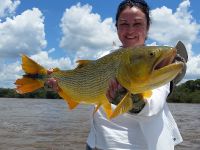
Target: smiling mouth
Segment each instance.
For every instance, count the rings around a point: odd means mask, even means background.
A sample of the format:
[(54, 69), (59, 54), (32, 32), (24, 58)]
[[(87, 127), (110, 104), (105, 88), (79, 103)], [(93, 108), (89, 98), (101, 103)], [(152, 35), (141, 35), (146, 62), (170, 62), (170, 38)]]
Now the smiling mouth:
[(174, 49), (168, 53), (160, 58), (156, 63), (153, 68), (153, 70), (158, 70), (173, 63), (176, 63), (174, 62), (173, 61), (176, 55), (176, 49)]
[(136, 36), (126, 36), (126, 39), (130, 40), (135, 39), (138, 37)]

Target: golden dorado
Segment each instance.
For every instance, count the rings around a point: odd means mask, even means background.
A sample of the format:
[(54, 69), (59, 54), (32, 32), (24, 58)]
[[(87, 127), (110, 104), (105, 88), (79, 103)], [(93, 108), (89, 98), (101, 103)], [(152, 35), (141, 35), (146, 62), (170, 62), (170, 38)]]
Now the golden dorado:
[[(108, 118), (112, 118), (128, 111), (134, 107), (134, 106), (130, 97), (130, 93), (135, 94), (141, 93), (144, 98), (151, 96), (151, 90), (167, 83), (174, 79), (183, 67), (183, 63), (181, 62), (172, 63), (176, 54), (176, 48), (165, 46), (139, 46), (141, 47), (129, 48), (122, 48), (96, 60), (78, 60), (78, 66), (72, 70), (61, 70), (57, 68), (49, 75), (46, 69), (25, 55), (22, 55), (22, 68), (26, 74), (20, 79), (16, 80), (16, 91), (21, 94), (31, 92), (43, 87), (46, 80), (52, 77), (57, 79), (59, 89), (58, 93), (68, 104), (70, 109), (75, 108), (79, 103), (92, 104), (96, 105), (95, 113), (101, 105), (102, 106)], [(106, 92), (108, 88), (108, 84), (109, 80), (115, 78), (125, 88), (127, 89), (127, 93), (114, 110), (111, 109), (111, 105), (106, 97)]]

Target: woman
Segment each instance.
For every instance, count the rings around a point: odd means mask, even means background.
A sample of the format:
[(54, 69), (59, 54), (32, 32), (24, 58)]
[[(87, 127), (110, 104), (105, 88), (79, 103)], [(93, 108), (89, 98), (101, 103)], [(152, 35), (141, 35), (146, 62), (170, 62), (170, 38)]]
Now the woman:
[[(88, 137), (87, 144), (87, 150), (96, 149), (129, 150), (173, 150), (175, 145), (182, 142), (182, 138), (180, 134), (176, 124), (167, 106), (166, 99), (170, 92), (170, 83), (167, 84), (154, 90), (153, 89), (153, 94), (150, 98), (146, 100), (142, 100), (138, 95), (132, 95), (132, 98), (135, 108), (129, 111), (131, 113), (124, 114), (118, 117), (111, 120), (107, 120), (106, 116), (101, 109), (92, 117), (91, 125), (91, 129)], [(142, 0), (125, 0), (120, 3), (117, 11), (116, 18), (116, 24), (118, 36), (122, 44), (123, 48), (139, 46), (145, 44), (145, 43), (150, 25), (149, 8), (146, 2)], [(116, 104), (118, 103), (117, 95), (122, 94), (127, 91), (114, 79), (110, 81), (109, 88), (106, 94), (107, 97), (111, 103)]]
[[(109, 150), (107, 149), (118, 150), (122, 149), (125, 150), (173, 150), (174, 146), (182, 142), (182, 138), (180, 134), (176, 124), (167, 106), (166, 99), (170, 92), (170, 83), (154, 90), (152, 96), (148, 99), (144, 100), (143, 101), (139, 95), (132, 95), (133, 103), (135, 107), (127, 113), (119, 116), (111, 120), (107, 120), (106, 116), (101, 108), (92, 116), (91, 123), (91, 129), (88, 137), (86, 149), (89, 150), (96, 149)], [(149, 8), (147, 4), (144, 0), (125, 0), (120, 3), (117, 11), (116, 18), (116, 24), (118, 36), (122, 44), (123, 48), (139, 46), (144, 45), (146, 40), (150, 25)], [(112, 79), (109, 84), (109, 88), (106, 94), (107, 97), (112, 104), (112, 108), (118, 103), (118, 97), (123, 95), (126, 91), (116, 80), (117, 79)], [(57, 87), (57, 83), (55, 79), (48, 79), (47, 84), (52, 86), (54, 90), (58, 90)]]

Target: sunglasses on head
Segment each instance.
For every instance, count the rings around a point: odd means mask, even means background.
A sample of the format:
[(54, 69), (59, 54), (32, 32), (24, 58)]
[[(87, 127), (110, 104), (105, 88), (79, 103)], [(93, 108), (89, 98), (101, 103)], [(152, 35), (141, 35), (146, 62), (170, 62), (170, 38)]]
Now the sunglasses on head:
[(143, 0), (123, 0), (119, 5), (119, 7), (121, 7), (127, 4), (129, 4), (133, 5), (137, 3), (138, 3), (145, 7), (148, 7), (147, 3)]

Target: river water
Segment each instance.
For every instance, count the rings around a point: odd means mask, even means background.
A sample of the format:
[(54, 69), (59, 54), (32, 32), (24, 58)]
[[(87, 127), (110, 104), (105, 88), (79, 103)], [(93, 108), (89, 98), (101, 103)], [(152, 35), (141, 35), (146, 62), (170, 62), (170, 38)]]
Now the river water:
[[(80, 105), (76, 109), (71, 111), (66, 107), (66, 103), (62, 100), (50, 99), (16, 99), (12, 98), (10, 99), (0, 98), (0, 150), (85, 150), (85, 143), (89, 131), (91, 110), (91, 106)], [(175, 150), (200, 150), (200, 104), (170, 104), (170, 108), (176, 120), (184, 140), (184, 142), (178, 146), (177, 146)]]

